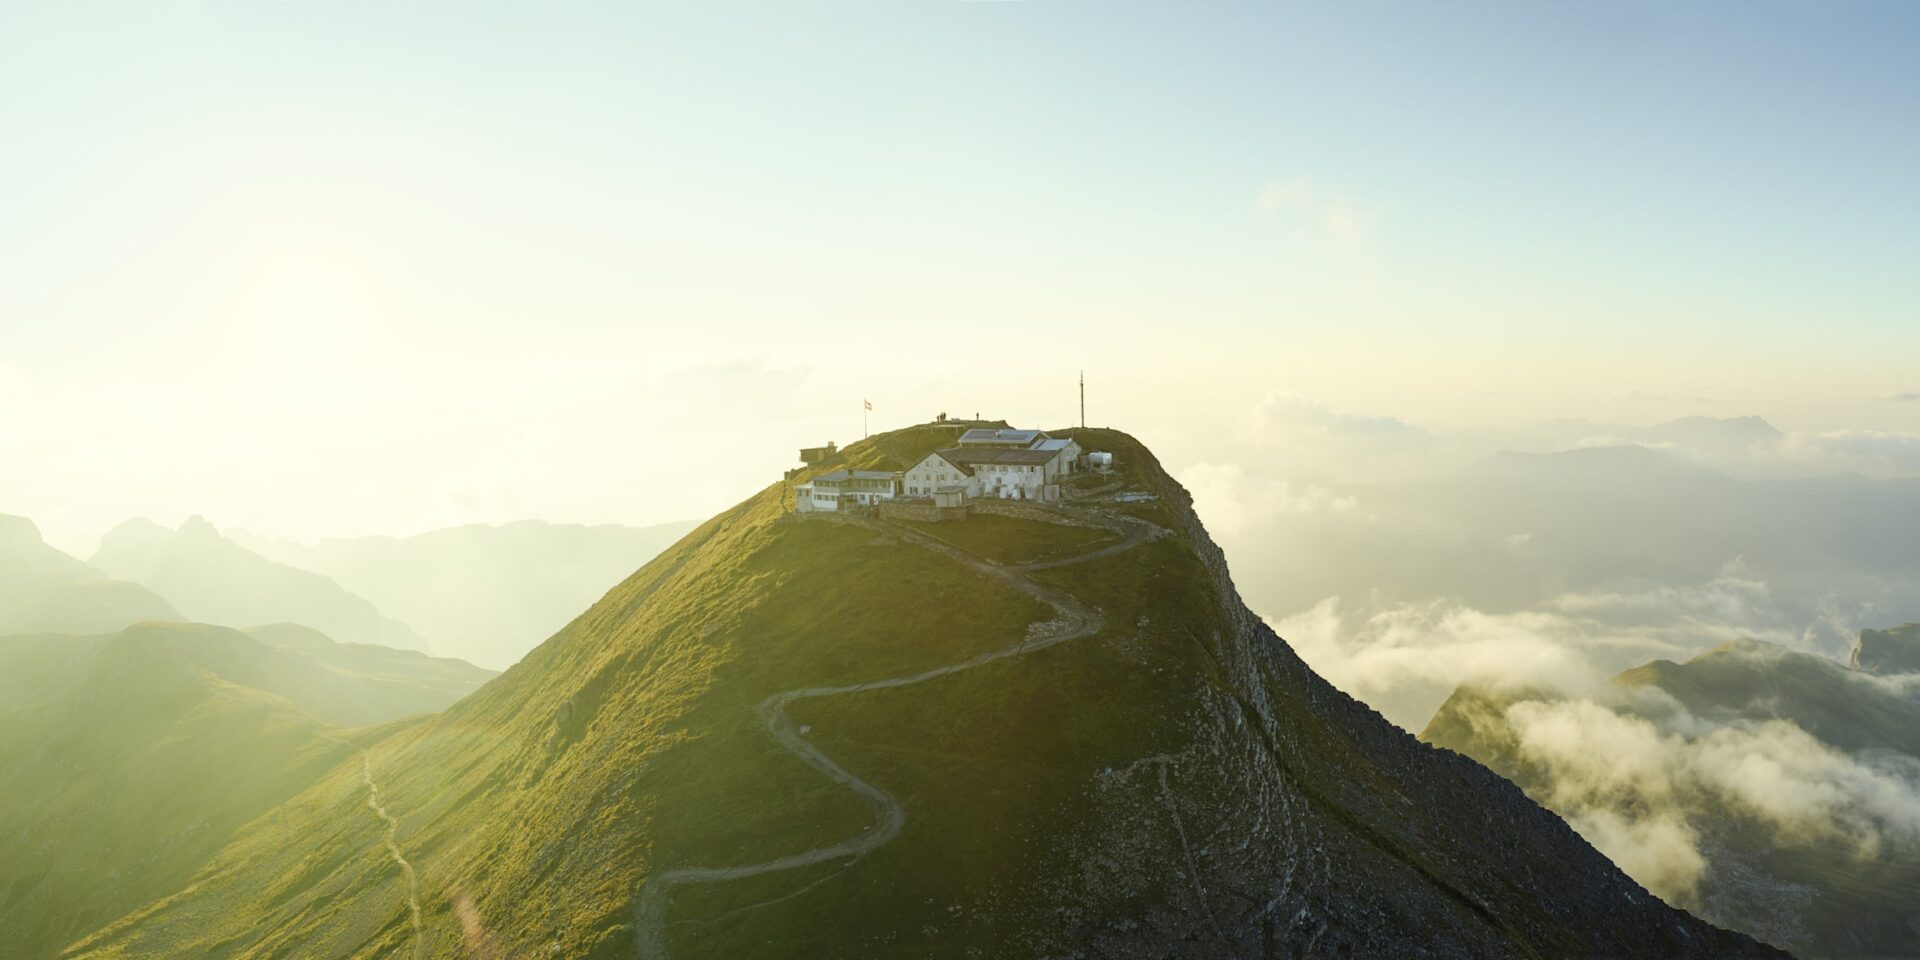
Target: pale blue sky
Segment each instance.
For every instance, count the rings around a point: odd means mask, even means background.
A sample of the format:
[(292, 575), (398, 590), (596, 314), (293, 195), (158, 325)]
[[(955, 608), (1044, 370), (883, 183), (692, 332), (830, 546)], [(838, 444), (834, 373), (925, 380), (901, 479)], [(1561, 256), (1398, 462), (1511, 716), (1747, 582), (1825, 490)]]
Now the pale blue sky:
[[(1045, 426), (1071, 417), (1073, 369), (1094, 369), (1098, 418), (1164, 443), (1171, 461), (1217, 459), (1234, 423), (1272, 391), (1449, 428), (1575, 415), (1644, 421), (1685, 414), (1762, 414), (1792, 430), (1920, 431), (1920, 404), (1879, 398), (1920, 388), (1920, 6), (1908, 4), (627, 4), (9, 5), (0, 14), (0, 509), (29, 515), (72, 543), (133, 512), (172, 522), (188, 511), (268, 531), (314, 536), (528, 515), (637, 522), (711, 512), (777, 475), (794, 445), (857, 433), (858, 399), (873, 396), (878, 426), (975, 409)], [(660, 502), (689, 459), (714, 467), (693, 492)]]

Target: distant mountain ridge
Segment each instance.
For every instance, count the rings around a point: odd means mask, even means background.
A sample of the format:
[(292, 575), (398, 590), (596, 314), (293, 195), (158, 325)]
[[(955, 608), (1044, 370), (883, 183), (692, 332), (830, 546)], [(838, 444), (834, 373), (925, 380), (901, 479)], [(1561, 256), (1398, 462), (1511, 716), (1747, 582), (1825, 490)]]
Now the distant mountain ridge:
[(36, 524), (26, 518), (0, 514), (0, 635), (19, 633), (52, 633), (89, 634), (111, 632), (144, 620), (183, 619), (165, 600), (139, 584), (108, 579), (102, 572), (44, 543)]
[(1742, 458), (1784, 439), (1785, 434), (1761, 417), (1748, 415), (1728, 418), (1701, 416), (1682, 417), (1647, 426), (1597, 422), (1579, 419), (1549, 420), (1518, 431), (1514, 434), (1532, 450), (1545, 452), (1579, 447), (1627, 444), (1680, 448), (1693, 453), (1718, 458)]
[(498, 525), (467, 525), (403, 537), (332, 539), (309, 545), (233, 532), (232, 539), (274, 560), (325, 575), (419, 631), (438, 652), (497, 668), (507, 667), (591, 605), (626, 576), (693, 528), (691, 521), (643, 527), (564, 524), (527, 520)]
[(142, 584), (168, 598), (188, 619), (241, 627), (287, 621), (307, 625), (339, 641), (425, 651), (429, 644), (408, 626), (383, 614), (378, 608), (325, 576), (272, 561), (225, 537), (202, 517), (194, 516), (172, 531), (144, 519), (127, 521), (106, 535), (90, 564), (115, 576)]

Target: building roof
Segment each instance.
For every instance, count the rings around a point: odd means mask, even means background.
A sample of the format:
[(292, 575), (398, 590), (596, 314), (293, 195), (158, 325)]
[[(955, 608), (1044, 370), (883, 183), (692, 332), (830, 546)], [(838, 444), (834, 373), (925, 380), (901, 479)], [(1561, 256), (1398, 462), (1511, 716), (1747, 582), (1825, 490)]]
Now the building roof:
[(962, 445), (977, 444), (1016, 444), (1024, 446), (1045, 438), (1045, 434), (1037, 430), (1030, 430), (999, 428), (973, 428), (963, 433), (958, 442)]
[(1073, 441), (1067, 438), (1047, 438), (1035, 442), (1031, 448), (1037, 450), (1057, 451), (1066, 449)]
[(812, 483), (839, 483), (851, 480), (881, 480), (890, 481), (896, 478), (896, 473), (888, 471), (858, 470), (838, 470), (814, 477)]
[(954, 463), (969, 466), (985, 464), (1039, 465), (1052, 461), (1061, 454), (1059, 450), (987, 448), (969, 449), (951, 449), (936, 451), (944, 458)]
[[(969, 452), (951, 448), (934, 451), (928, 455), (929, 458), (937, 456), (965, 475), (971, 475), (973, 471), (969, 465), (961, 460), (956, 458), (961, 454)], [(925, 463), (925, 457), (920, 463)]]

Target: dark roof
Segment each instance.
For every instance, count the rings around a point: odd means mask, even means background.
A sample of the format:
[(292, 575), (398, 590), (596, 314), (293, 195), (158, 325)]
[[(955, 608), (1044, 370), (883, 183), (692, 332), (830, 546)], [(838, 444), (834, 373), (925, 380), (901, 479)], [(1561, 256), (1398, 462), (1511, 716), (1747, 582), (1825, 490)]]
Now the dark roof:
[(945, 460), (952, 466), (964, 474), (971, 475), (973, 471), (968, 464), (957, 458), (960, 454), (968, 452), (950, 448), (934, 451), (928, 456), (938, 456)]
[(962, 444), (987, 444), (998, 443), (1026, 445), (1044, 437), (1040, 430), (976, 428), (964, 432), (958, 442)]
[(937, 451), (943, 458), (960, 465), (972, 466), (986, 464), (1038, 465), (1047, 463), (1060, 455), (1060, 450), (1046, 450), (989, 448), (954, 448)]
[(887, 471), (855, 470), (856, 471), (838, 470), (814, 477), (812, 482), (822, 482), (831, 484), (844, 482), (848, 480), (893, 480), (897, 474)]

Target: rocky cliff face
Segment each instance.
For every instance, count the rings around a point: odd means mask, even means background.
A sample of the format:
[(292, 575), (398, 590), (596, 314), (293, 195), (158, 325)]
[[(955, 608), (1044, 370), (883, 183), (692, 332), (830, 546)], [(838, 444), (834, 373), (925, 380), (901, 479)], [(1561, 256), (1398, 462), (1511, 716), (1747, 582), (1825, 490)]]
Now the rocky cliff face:
[(1891, 630), (1883, 631), (1868, 629), (1861, 632), (1851, 652), (1850, 663), (1855, 670), (1886, 676), (1909, 673), (1920, 673), (1920, 624), (1908, 624)]
[[(1176, 881), (1161, 883), (1140, 929), (1101, 945), (1104, 954), (1134, 956), (1718, 956), (1771, 954), (1771, 950), (1664, 905), (1595, 852), (1558, 817), (1537, 806), (1515, 786), (1461, 755), (1425, 745), (1319, 678), (1237, 597), (1222, 554), (1206, 534), (1182, 490), (1154, 466), (1145, 473), (1201, 565), (1222, 617), (1197, 631), (1184, 624), (1162, 624), (1166, 642), (1191, 644), (1218, 671), (1175, 722), (1184, 744), (1103, 785), (1087, 842), (1144, 874), (1171, 865)], [(1125, 446), (1134, 458), (1149, 455), (1122, 436), (1099, 436), (1095, 447)]]

